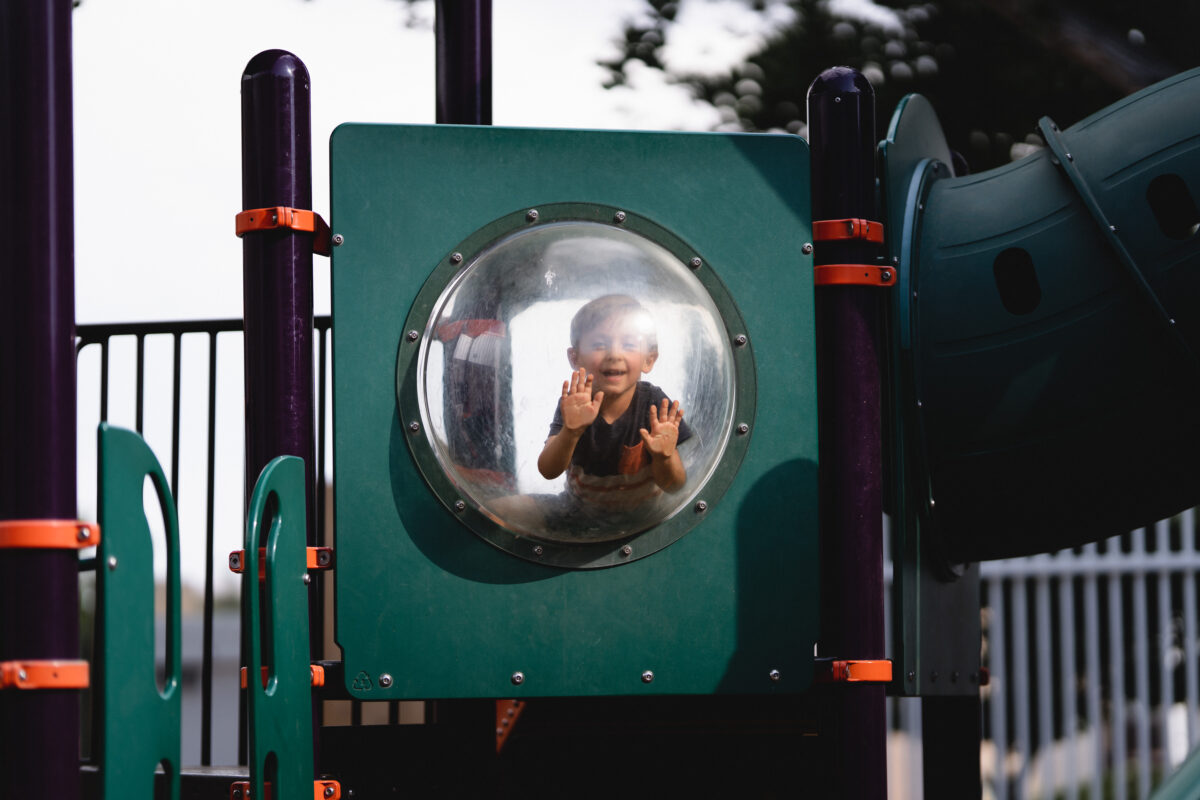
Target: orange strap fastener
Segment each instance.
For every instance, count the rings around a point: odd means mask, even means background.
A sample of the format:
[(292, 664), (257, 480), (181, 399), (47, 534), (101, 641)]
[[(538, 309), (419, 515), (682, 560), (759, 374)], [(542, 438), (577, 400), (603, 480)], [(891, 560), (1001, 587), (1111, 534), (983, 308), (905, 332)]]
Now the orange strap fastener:
[(496, 752), (500, 753), (518, 718), (525, 706), (525, 702), (517, 699), (509, 700), (496, 700)]
[[(339, 781), (328, 779), (320, 779), (313, 782), (313, 800), (341, 800), (341, 789)], [(251, 781), (238, 781), (230, 785), (230, 800), (251, 800)], [(272, 800), (273, 795), (271, 783), (264, 783), (265, 800)]]
[[(333, 565), (333, 549), (328, 547), (306, 547), (307, 568), (320, 570), (331, 569)], [(228, 561), (231, 572), (242, 574), (245, 569), (245, 550), (237, 550), (231, 552)], [(259, 548), (259, 580), (265, 580), (265, 548)]]
[(818, 659), (816, 663), (817, 671), (817, 680), (821, 682), (849, 682), (890, 683), (892, 679), (892, 661), (886, 660)]
[(52, 689), (81, 689), (89, 687), (89, 663), (84, 660), (26, 660), (0, 662), (0, 689), (13, 688), (23, 690)]
[[(325, 684), (325, 671), (323, 666), (314, 664), (310, 666), (310, 679), (312, 687), (323, 687)], [(242, 689), (247, 689), (247, 667), (240, 667), (240, 684)], [(268, 681), (269, 668), (264, 665), (261, 669), (262, 683), (265, 689)]]
[(71, 520), (42, 519), (38, 520), (0, 520), (0, 548), (53, 549), (83, 549), (98, 545), (100, 540), (100, 528), (97, 524)]
[(895, 285), (895, 268), (888, 266), (853, 264), (829, 264), (814, 266), (814, 284), (818, 286), (843, 285), (853, 285), (888, 287)]
[(301, 232), (314, 232), (313, 252), (325, 256), (331, 255), (331, 242), (330, 229), (321, 216), (313, 211), (278, 206), (242, 211), (235, 216), (236, 234), (240, 239), (245, 233), (285, 228)]
[(845, 219), (813, 221), (813, 237), (815, 242), (828, 241), (863, 240), (880, 244), (884, 241), (883, 223), (862, 219), (849, 218)]

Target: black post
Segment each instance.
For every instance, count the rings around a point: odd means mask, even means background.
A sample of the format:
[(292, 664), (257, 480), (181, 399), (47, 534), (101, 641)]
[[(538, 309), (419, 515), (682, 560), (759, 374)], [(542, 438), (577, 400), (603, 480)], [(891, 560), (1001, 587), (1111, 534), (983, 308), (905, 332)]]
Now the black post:
[(436, 72), (437, 92), (436, 123), (490, 125), (492, 120), (492, 76), (491, 33), (492, 25), (491, 0), (436, 0)]
[[(306, 465), (308, 545), (316, 547), (313, 337), (313, 234), (281, 228), (245, 234), (243, 238), (244, 270), (246, 481), (248, 499), (261, 470), (277, 455), (301, 456)], [(243, 177), (243, 208), (247, 210), (280, 206), (312, 211), (310, 84), (307, 68), (297, 56), (278, 49), (257, 54), (247, 65), (241, 78)], [(310, 586), (309, 603), (310, 648), (313, 661), (320, 660), (323, 641), (323, 616), (319, 573)], [(314, 699), (314, 753), (320, 725), (320, 702)], [(239, 740), (239, 756), (244, 758), (244, 741)]]
[[(5, 387), (0, 393), (0, 519), (76, 519), (76, 400), (73, 247), (73, 165), (70, 0), (9, 0), (0, 5), (0, 214), (5, 226), (5, 252), (0, 259), (0, 373)], [(79, 659), (78, 554), (72, 550), (7, 550), (0, 550), (0, 660)], [(9, 690), (0, 692), (0, 768), (6, 796), (72, 798), (79, 797), (79, 690)]]
[[(879, 286), (831, 285), (816, 287), (821, 477), (822, 607), (820, 656), (842, 659), (884, 659), (882, 530), (881, 383), (878, 329), (882, 306)], [(812, 83), (807, 98), (812, 171), (812, 211), (814, 221), (846, 219), (878, 220), (875, 199), (875, 125), (873, 89), (858, 71), (839, 66), (825, 71)], [(837, 684), (830, 690), (829, 743), (831, 789), (848, 798), (882, 798), (886, 797), (885, 688), (881, 684)], [(814, 257), (815, 264), (876, 264), (879, 246), (864, 239), (816, 242)]]

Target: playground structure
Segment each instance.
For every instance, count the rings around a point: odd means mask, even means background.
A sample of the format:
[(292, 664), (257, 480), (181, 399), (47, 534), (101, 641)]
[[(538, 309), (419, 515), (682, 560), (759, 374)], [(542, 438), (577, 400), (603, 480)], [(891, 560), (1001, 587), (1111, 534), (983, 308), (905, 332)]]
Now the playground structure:
[[(376, 760), (398, 741), (394, 731), (347, 745), (321, 729), (314, 696), (436, 699), (442, 722), (398, 739), (440, 770), (479, 770), (472, 778), (415, 778), (418, 787), (561, 791), (582, 770), (596, 792), (628, 779), (586, 772), (626, 747), (557, 735), (570, 719), (617, 709), (632, 722), (611, 737), (661, 748), (624, 756), (637, 768), (668, 767), (640, 788), (772, 783), (870, 797), (882, 792), (883, 691), (926, 698), (943, 780), (925, 785), (930, 796), (959, 797), (978, 773), (978, 559), (1080, 544), (1064, 531), (1064, 509), (1097, 509), (1085, 536), (1099, 538), (1194, 504), (1196, 424), (1185, 403), (1194, 374), (1197, 235), (1196, 72), (1151, 88), (1063, 132), (1043, 121), (1048, 150), (991, 174), (959, 176), (929, 104), (913, 96), (897, 111), (882, 149), (882, 209), (876, 197), (871, 86), (847, 69), (823, 73), (810, 91), (811, 152), (796, 138), (519, 132), (476, 128), (342, 128), (334, 138), (333, 209), (337, 535), (332, 557), (314, 539), (311, 262), (323, 225), (312, 213), (303, 64), (276, 50), (252, 59), (243, 78), (246, 295), (248, 525), (241, 569), (248, 739), (245, 774), (215, 792), (335, 797), (385, 792)], [(662, 246), (702, 288), (724, 333), (731, 410), (712, 424), (726, 443), (685, 504), (647, 527), (581, 547), (544, 536), (514, 536), (482, 495), (448, 473), (429, 432), (439, 417), (428, 386), (453, 384), (455, 374), (429, 379), (430, 340), (464, 275), (503, 243), (568, 226)], [(75, 547), (98, 540), (97, 759), (100, 796), (149, 792), (157, 764), (170, 797), (215, 786), (178, 763), (177, 639), (168, 638), (168, 678), (160, 691), (148, 670), (154, 652), (130, 622), (154, 615), (141, 486), (151, 475), (171, 530), (173, 507), (160, 466), (134, 435), (102, 430), (100, 528), (74, 523), (73, 417), (53, 402), (56, 391), (73, 401), (70, 264), (60, 248), (28, 246), (14, 257), (4, 319), (29, 351), (4, 350), (6, 371), (37, 391), (6, 399), (4, 439), (5, 599), (0, 661), (21, 663), (3, 698), (3, 733), (18, 795), (80, 796), (76, 726), (80, 666), (33, 663), (74, 657)], [(321, 572), (335, 561), (342, 664), (311, 664)], [(514, 738), (505, 760), (493, 757), (491, 701), (513, 697), (526, 704), (521, 726), (541, 733), (537, 759)], [(882, 514), (885, 498), (897, 526), (894, 651), (883, 652)], [(43, 181), (35, 158), (25, 169), (59, 227), (27, 226), (51, 239), (70, 229), (69, 187)], [(686, 720), (701, 701), (711, 708), (709, 751), (653, 728), (661, 720)], [(439, 122), (487, 123), (486, 105), (477, 91), (439, 107)], [(689, 749), (733, 766), (687, 779), (677, 773)], [(512, 165), (487, 184), (452, 172), (492, 161)], [(30, 126), (27, 136), (69, 149), (69, 128)], [(596, 650), (597, 608), (624, 622)], [(989, 508), (992, 526), (965, 534), (966, 509)], [(408, 157), (433, 166), (404, 170), (404, 187), (382, 180)], [(804, 778), (766, 774), (779, 758), (793, 758)], [(62, 46), (62, 22), (49, 13), (44, 39)], [(715, 186), (687, 167), (718, 163)], [(43, 273), (26, 268), (50, 255), (61, 261)], [(558, 180), (569, 163), (580, 175), (567, 187)], [(383, 206), (393, 221), (384, 224), (365, 210)], [(480, 295), (504, 297), (503, 277)], [(672, 185), (673, 197), (636, 187)]]

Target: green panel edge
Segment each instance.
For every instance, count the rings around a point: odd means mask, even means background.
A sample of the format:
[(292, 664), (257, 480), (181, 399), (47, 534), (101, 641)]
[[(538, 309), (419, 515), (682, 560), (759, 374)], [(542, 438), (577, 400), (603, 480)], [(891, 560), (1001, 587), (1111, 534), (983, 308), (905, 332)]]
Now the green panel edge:
[[(168, 797), (179, 800), (181, 788), (181, 594), (177, 511), (162, 468), (139, 434), (103, 423), (98, 427), (98, 520), (102, 531), (97, 553), (97, 594), (96, 667), (98, 684), (96, 717), (102, 727), (96, 742), (103, 798), (155, 799), (154, 783), (157, 767), (164, 765)], [(143, 498), (146, 476), (152, 479), (162, 512), (167, 553), (165, 650), (166, 670), (163, 688), (159, 690), (156, 674), (154, 551)]]

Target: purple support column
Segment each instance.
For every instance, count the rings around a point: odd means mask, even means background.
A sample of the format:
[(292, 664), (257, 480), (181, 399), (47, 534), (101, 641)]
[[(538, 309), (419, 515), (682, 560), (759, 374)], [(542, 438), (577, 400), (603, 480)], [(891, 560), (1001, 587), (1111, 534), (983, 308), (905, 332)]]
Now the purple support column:
[(490, 125), (492, 120), (491, 0), (436, 0), (436, 72), (437, 92), (436, 123)]
[[(76, 394), (74, 349), (73, 176), (70, 0), (9, 0), (0, 5), (0, 214), (5, 226), (5, 252), (0, 258), (0, 509), (0, 519), (76, 519)], [(0, 549), (0, 660), (79, 659), (78, 554), (74, 551)], [(75, 798), (79, 796), (79, 691), (0, 691), (0, 768), (6, 797)]]
[[(307, 488), (308, 546), (316, 546), (313, 333), (313, 234), (282, 228), (243, 236), (244, 276), (246, 475), (248, 498), (261, 471), (272, 458), (292, 454), (305, 459)], [(281, 206), (312, 211), (310, 88), (309, 73), (301, 60), (287, 51), (271, 50), (256, 55), (247, 65), (241, 78), (243, 177), (243, 206), (245, 210)], [(309, 627), (314, 660), (318, 659), (324, 636), (319, 576), (310, 585)], [(319, 704), (314, 700), (314, 732), (319, 730)]]
[[(817, 286), (816, 296), (820, 426), (822, 584), (821, 656), (850, 659), (884, 659), (882, 532), (881, 384), (878, 332), (882, 288), (867, 286)], [(875, 206), (874, 165), (875, 139), (874, 94), (869, 82), (855, 70), (839, 67), (824, 71), (811, 85), (808, 96), (813, 220), (879, 219)], [(870, 799), (886, 797), (885, 707), (886, 693), (883, 685), (853, 684), (831, 687), (828, 720), (832, 786), (841, 796)], [(875, 264), (879, 247), (864, 240), (817, 242), (814, 258), (816, 264)]]

